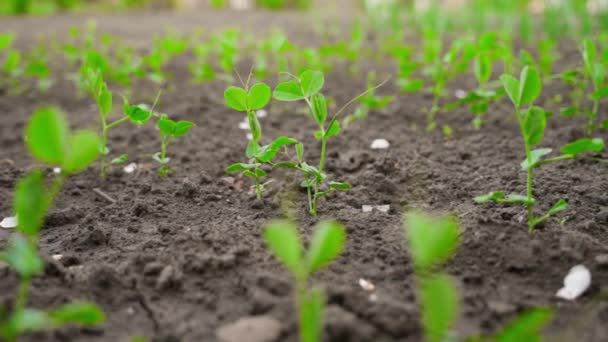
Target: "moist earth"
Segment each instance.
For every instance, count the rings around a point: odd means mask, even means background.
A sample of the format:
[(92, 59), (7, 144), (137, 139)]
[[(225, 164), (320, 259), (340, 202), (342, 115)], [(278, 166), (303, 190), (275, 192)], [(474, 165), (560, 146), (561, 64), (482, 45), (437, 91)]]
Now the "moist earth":
[[(351, 183), (354, 189), (332, 195), (320, 203), (318, 219), (308, 216), (305, 197), (294, 174), (272, 172), (277, 181), (269, 186), (263, 202), (256, 201), (250, 190), (251, 180), (225, 174), (225, 166), (245, 160), (246, 135), (238, 126), (244, 115), (225, 108), (222, 95), (227, 83), (220, 81), (205, 85), (191, 85), (187, 67), (188, 57), (179, 57), (166, 69), (172, 75), (159, 103), (160, 110), (198, 124), (190, 135), (173, 143), (168, 152), (177, 171), (165, 179), (157, 177), (151, 155), (161, 148), (154, 125), (137, 128), (122, 126), (111, 133), (110, 146), (117, 153), (128, 153), (140, 167), (130, 175), (116, 167), (105, 180), (99, 179), (99, 164), (69, 180), (50, 212), (41, 235), (40, 248), (48, 263), (44, 276), (34, 279), (29, 305), (45, 309), (76, 300), (96, 301), (106, 313), (107, 323), (99, 328), (70, 328), (28, 336), (27, 341), (126, 341), (135, 336), (144, 336), (153, 341), (218, 341), (218, 334), (232, 334), (235, 322), (261, 330), (260, 340), (297, 341), (297, 329), (290, 276), (267, 251), (260, 235), (266, 222), (287, 216), (298, 221), (301, 234), (307, 239), (319, 219), (334, 218), (346, 225), (348, 236), (345, 251), (337, 261), (314, 277), (314, 283), (324, 287), (328, 297), (325, 333), (325, 341), (420, 341), (422, 336), (412, 267), (405, 242), (402, 213), (409, 208), (456, 215), (462, 226), (461, 246), (445, 269), (457, 279), (461, 293), (460, 318), (453, 331), (460, 337), (494, 332), (524, 310), (542, 306), (556, 308), (555, 320), (544, 330), (549, 341), (603, 341), (608, 334), (608, 305), (605, 285), (608, 281), (608, 181), (606, 164), (577, 160), (542, 167), (536, 174), (534, 196), (540, 202), (536, 210), (545, 211), (561, 197), (568, 201), (569, 209), (528, 235), (524, 208), (499, 205), (474, 205), (472, 197), (495, 190), (524, 193), (526, 177), (519, 164), (524, 158), (523, 142), (511, 106), (505, 101), (492, 105), (481, 131), (471, 127), (472, 116), (465, 108), (438, 115), (438, 121), (451, 127), (455, 133), (449, 138), (438, 132), (426, 133), (424, 110), (433, 100), (422, 94), (401, 94), (389, 107), (347, 127), (341, 135), (329, 141), (327, 171), (334, 179)], [(0, 215), (10, 216), (12, 193), (18, 178), (37, 166), (25, 149), (22, 133), (29, 114), (40, 105), (58, 105), (66, 111), (75, 128), (94, 128), (98, 113), (91, 99), (77, 95), (64, 67), (55, 72), (56, 84), (45, 95), (33, 90), (12, 97), (5, 88), (0, 90), (0, 160)], [(283, 28), (294, 40), (314, 44), (313, 19), (296, 13), (222, 12), (210, 14), (129, 14), (97, 17), (99, 32), (108, 32), (139, 48), (149, 48), (153, 36), (168, 26), (187, 33), (200, 26), (213, 31), (229, 25), (256, 32), (267, 32), (273, 25)], [(284, 134), (305, 141), (307, 157), (317, 161), (319, 146), (313, 136), (315, 124), (293, 106), (273, 102), (261, 122), (266, 141)], [(63, 16), (30, 19), (1, 19), (0, 29), (18, 32), (20, 47), (31, 48), (45, 31), (62, 40), (70, 26), (84, 26), (88, 16)], [(359, 75), (353, 75), (341, 64), (328, 75), (324, 92), (341, 105), (364, 90), (367, 71), (376, 67), (364, 64)], [(564, 302), (554, 297), (570, 267), (583, 263), (592, 272), (593, 284), (587, 293), (575, 302)], [(542, 147), (557, 148), (584, 135), (582, 120), (551, 117)], [(0, 270), (0, 304), (10, 304), (16, 290), (17, 276), (4, 265)], [(133, 102), (152, 102), (158, 89), (149, 82), (138, 81), (133, 88)], [(545, 88), (541, 104), (569, 90), (555, 83)], [(475, 80), (465, 76), (450, 85), (450, 99), (455, 90), (474, 88)], [(561, 71), (577, 54), (574, 47), (563, 47)], [(359, 286), (360, 277), (376, 285), (375, 299)], [(371, 150), (370, 143), (380, 137), (391, 143), (387, 150)], [(389, 212), (362, 212), (362, 205), (388, 205)], [(0, 230), (0, 246), (5, 245), (10, 231)], [(394, 94), (397, 90), (385, 85), (380, 94)], [(237, 336), (235, 341), (252, 341), (253, 335)], [(245, 74), (250, 66), (243, 61), (241, 68)]]

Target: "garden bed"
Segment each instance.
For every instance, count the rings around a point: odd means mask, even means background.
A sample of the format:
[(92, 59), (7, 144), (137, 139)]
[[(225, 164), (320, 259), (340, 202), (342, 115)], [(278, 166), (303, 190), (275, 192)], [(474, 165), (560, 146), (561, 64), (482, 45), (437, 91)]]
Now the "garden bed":
[[(536, 173), (535, 194), (543, 211), (561, 198), (568, 199), (569, 211), (528, 233), (524, 207), (474, 204), (473, 197), (498, 189), (523, 193), (526, 179), (519, 165), (524, 158), (522, 138), (511, 105), (505, 101), (492, 106), (481, 131), (471, 126), (472, 115), (464, 108), (438, 115), (438, 122), (451, 125), (453, 136), (425, 132), (426, 119), (422, 111), (433, 99), (421, 94), (404, 94), (382, 111), (373, 111), (368, 119), (354, 123), (328, 145), (327, 173), (353, 185), (353, 189), (322, 200), (318, 219), (307, 213), (306, 198), (295, 177), (287, 176), (269, 185), (263, 202), (255, 200), (250, 180), (224, 173), (226, 166), (242, 160), (247, 139), (238, 125), (244, 116), (224, 106), (223, 91), (228, 84), (219, 81), (206, 85), (191, 85), (185, 62), (178, 57), (166, 70), (173, 76), (159, 103), (159, 110), (196, 123), (197, 127), (171, 147), (178, 170), (167, 179), (158, 178), (153, 161), (144, 157), (158, 150), (157, 132), (152, 124), (141, 128), (121, 127), (111, 133), (113, 148), (133, 156), (139, 167), (130, 175), (115, 167), (106, 180), (99, 179), (99, 165), (67, 181), (42, 230), (40, 248), (49, 263), (43, 276), (33, 280), (30, 305), (45, 308), (82, 298), (100, 304), (108, 320), (102, 328), (70, 329), (30, 336), (30, 341), (126, 341), (135, 336), (145, 336), (154, 341), (216, 341), (219, 328), (245, 317), (265, 315), (279, 322), (279, 341), (297, 341), (297, 327), (290, 276), (268, 252), (261, 237), (262, 227), (271, 220), (293, 214), (306, 238), (319, 218), (335, 218), (346, 226), (348, 237), (343, 255), (315, 278), (327, 291), (326, 341), (419, 341), (422, 337), (411, 263), (406, 246), (402, 215), (406, 208), (456, 214), (462, 226), (460, 249), (445, 269), (458, 280), (462, 297), (460, 318), (454, 330), (460, 337), (495, 331), (528, 307), (556, 307), (555, 320), (544, 330), (549, 341), (601, 341), (608, 333), (608, 307), (604, 288), (608, 280), (608, 181), (606, 164), (577, 160), (545, 167)], [(0, 214), (10, 215), (13, 190), (17, 180), (36, 165), (28, 156), (22, 137), (23, 127), (34, 108), (52, 103), (65, 109), (76, 128), (93, 128), (98, 115), (91, 99), (75, 97), (76, 90), (65, 74), (57, 74), (57, 83), (45, 94), (30, 90), (15, 98), (0, 88), (1, 135)], [(290, 14), (263, 13), (237, 14), (230, 13), (201, 15), (123, 15), (99, 20), (99, 32), (110, 32), (143, 49), (164, 24), (186, 32), (199, 25), (213, 29), (232, 25), (254, 30), (267, 30), (266, 22), (278, 23), (293, 39), (314, 44), (314, 37), (300, 27), (309, 20)], [(291, 107), (273, 101), (262, 121), (265, 137), (291, 136), (315, 147), (314, 122)], [(326, 76), (325, 93), (341, 105), (365, 89), (365, 76), (352, 77), (343, 65)], [(582, 263), (590, 269), (594, 281), (589, 291), (576, 302), (566, 302), (554, 297), (570, 267)], [(584, 136), (581, 119), (550, 118), (543, 145), (560, 146)], [(2, 19), (0, 30), (16, 30), (23, 47), (36, 42), (32, 19)], [(69, 26), (84, 25), (84, 17), (36, 18), (35, 30), (66, 33)], [(0, 303), (10, 302), (19, 279), (5, 266), (0, 269)], [(138, 82), (132, 99), (151, 102), (157, 90), (150, 82)], [(450, 93), (476, 86), (472, 76), (450, 84)], [(546, 87), (539, 103), (566, 91), (561, 85)], [(379, 137), (391, 142), (387, 150), (371, 150), (370, 143)], [(375, 284), (374, 299), (358, 285), (361, 277)], [(363, 205), (390, 205), (389, 212), (362, 212)], [(576, 48), (562, 48), (563, 56), (576, 56)], [(378, 91), (384, 95), (397, 92), (389, 84)], [(11, 232), (0, 229), (1, 245)]]

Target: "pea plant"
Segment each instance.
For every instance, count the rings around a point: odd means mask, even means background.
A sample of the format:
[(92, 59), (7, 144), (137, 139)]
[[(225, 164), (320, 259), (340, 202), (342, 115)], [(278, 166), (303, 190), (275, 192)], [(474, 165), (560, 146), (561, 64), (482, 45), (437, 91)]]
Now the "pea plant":
[(273, 95), (276, 100), (290, 102), (304, 100), (308, 106), (310, 116), (318, 126), (319, 130), (314, 133), (315, 138), (321, 141), (321, 149), (318, 167), (314, 167), (304, 160), (304, 147), (301, 143), (296, 145), (297, 162), (280, 163), (281, 166), (299, 170), (304, 175), (304, 180), (301, 185), (307, 189), (309, 211), (313, 217), (317, 215), (318, 200), (337, 190), (350, 190), (351, 184), (331, 181), (327, 182), (327, 187), (323, 188), (327, 180), (327, 176), (324, 172), (328, 139), (340, 134), (341, 128), (338, 118), (345, 108), (357, 98), (352, 100), (339, 110), (333, 117), (329, 118), (326, 97), (320, 92), (324, 84), (324, 76), (322, 72), (308, 70), (303, 72), (298, 76), (290, 75), (292, 79), (279, 84), (275, 89)]
[(527, 172), (526, 195), (512, 194), (507, 195), (501, 190), (474, 198), (476, 203), (484, 203), (492, 201), (500, 203), (522, 205), (526, 206), (528, 213), (528, 222), (529, 232), (533, 231), (536, 226), (556, 214), (567, 209), (568, 205), (565, 200), (560, 199), (543, 216), (536, 216), (533, 209), (536, 201), (533, 197), (533, 182), (534, 170), (539, 166), (555, 162), (572, 159), (584, 153), (601, 151), (604, 147), (604, 141), (598, 138), (594, 139), (584, 138), (566, 145), (561, 149), (562, 155), (554, 158), (542, 159), (553, 151), (549, 148), (532, 149), (542, 142), (546, 126), (547, 114), (543, 108), (533, 105), (534, 101), (540, 96), (542, 88), (542, 81), (537, 71), (533, 68), (525, 67), (521, 72), (519, 80), (508, 74), (501, 75), (501, 81), (515, 108), (515, 112), (524, 142), (526, 158), (521, 164), (522, 169)]
[(62, 112), (54, 107), (39, 108), (28, 121), (25, 134), (27, 145), (32, 155), (41, 162), (62, 169), (52, 181), (51, 185), (47, 187), (43, 173), (39, 171), (33, 171), (18, 182), (14, 197), (14, 210), (18, 220), (17, 233), (12, 236), (5, 251), (0, 252), (0, 261), (5, 262), (16, 271), (19, 277), (19, 284), (14, 305), (10, 310), (0, 309), (0, 336), (5, 341), (15, 341), (21, 336), (27, 333), (60, 328), (67, 325), (74, 324), (87, 327), (99, 325), (104, 322), (104, 314), (95, 304), (84, 302), (69, 303), (47, 311), (27, 307), (31, 282), (33, 278), (44, 271), (44, 261), (37, 253), (38, 237), (45, 217), (55, 198), (61, 189), (67, 177), (84, 170), (98, 158), (100, 139), (94, 132), (88, 131), (71, 132)]
[[(419, 305), (421, 306), (421, 317), (424, 334), (424, 340), (428, 342), (439, 342), (453, 340), (450, 329), (458, 318), (459, 294), (458, 289), (452, 277), (437, 269), (452, 257), (459, 244), (460, 232), (459, 226), (456, 220), (451, 216), (435, 217), (419, 212), (412, 211), (405, 214), (404, 225), (410, 253), (414, 267)], [(553, 318), (553, 312), (545, 308), (536, 308), (525, 311), (496, 333), (486, 336), (474, 336), (463, 339), (470, 342), (497, 341), (513, 342), (542, 340), (541, 329)]]
[(353, 114), (346, 117), (343, 121), (345, 126), (355, 121), (366, 119), (368, 116), (370, 111), (383, 109), (387, 106), (394, 100), (394, 96), (379, 96), (375, 94), (377, 76), (375, 72), (369, 72), (367, 78), (367, 92), (362, 96), (358, 98), (359, 105)]
[(272, 181), (263, 182), (263, 179), (267, 177), (267, 172), (262, 169), (262, 165), (272, 165), (273, 161), (282, 148), (287, 145), (296, 144), (297, 140), (283, 136), (276, 139), (270, 144), (262, 146), (260, 142), (262, 138), (262, 127), (255, 112), (265, 107), (271, 99), (271, 88), (262, 82), (249, 87), (249, 80), (243, 85), (244, 88), (232, 86), (226, 89), (224, 94), (226, 105), (231, 108), (237, 111), (246, 113), (250, 131), (251, 131), (251, 139), (247, 145), (246, 151), (247, 163), (237, 163), (226, 168), (226, 172), (231, 173), (240, 172), (245, 176), (255, 179), (255, 190), (257, 199), (261, 201), (264, 187)]
[(89, 91), (95, 100), (99, 108), (101, 127), (101, 142), (100, 146), (101, 158), (101, 178), (106, 177), (109, 165), (124, 163), (128, 158), (128, 156), (122, 155), (108, 163), (107, 156), (111, 153), (108, 144), (108, 135), (110, 130), (130, 121), (136, 125), (143, 125), (152, 117), (152, 111), (147, 109), (145, 105), (130, 105), (127, 99), (123, 97), (123, 108), (124, 116), (113, 121), (109, 121), (109, 116), (112, 110), (113, 104), (113, 94), (110, 92), (99, 71), (89, 68), (86, 72), (85, 86)]
[(322, 340), (322, 331), (324, 318), (325, 296), (323, 290), (310, 285), (310, 279), (314, 273), (324, 268), (337, 258), (343, 249), (346, 238), (346, 232), (342, 225), (334, 221), (321, 221), (316, 227), (307, 250), (303, 246), (297, 228), (294, 224), (288, 221), (274, 221), (264, 228), (264, 239), (268, 247), (274, 255), (292, 275), (294, 283), (295, 298), (298, 314), (300, 342), (318, 342)]
[(157, 124), (161, 137), (161, 151), (154, 154), (153, 159), (159, 163), (158, 175), (163, 177), (174, 171), (174, 169), (168, 166), (170, 159), (167, 155), (168, 146), (173, 139), (186, 136), (188, 133), (195, 125), (194, 123), (186, 120), (174, 121), (166, 114), (160, 114)]

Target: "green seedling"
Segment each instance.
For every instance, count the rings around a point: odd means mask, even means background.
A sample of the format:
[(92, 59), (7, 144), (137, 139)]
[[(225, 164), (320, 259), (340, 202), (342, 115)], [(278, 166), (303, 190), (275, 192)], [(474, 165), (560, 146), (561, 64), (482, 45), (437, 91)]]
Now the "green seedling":
[(0, 337), (6, 341), (16, 341), (21, 335), (32, 332), (55, 329), (67, 325), (93, 326), (101, 324), (104, 320), (103, 312), (95, 305), (90, 303), (72, 303), (47, 311), (27, 307), (30, 285), (33, 278), (44, 271), (44, 262), (37, 252), (38, 237), (45, 217), (55, 198), (61, 189), (67, 177), (84, 170), (99, 156), (100, 139), (94, 132), (86, 131), (70, 132), (68, 124), (62, 112), (55, 108), (48, 107), (38, 109), (28, 122), (25, 133), (27, 146), (34, 157), (45, 164), (61, 168), (61, 172), (54, 178), (50, 186), (46, 186), (43, 173), (35, 170), (17, 183), (14, 198), (14, 210), (18, 220), (18, 233), (11, 237), (6, 250), (0, 253), (0, 261), (5, 262), (15, 270), (20, 277), (20, 281), (14, 306), (11, 311), (0, 310)]
[(318, 167), (310, 165), (304, 161), (304, 146), (300, 144), (295, 145), (298, 159), (296, 163), (281, 163), (281, 166), (288, 167), (299, 170), (304, 176), (303, 187), (307, 189), (309, 209), (310, 215), (317, 216), (318, 200), (337, 190), (347, 190), (351, 188), (350, 184), (339, 182), (328, 182), (326, 188), (322, 188), (327, 180), (327, 176), (324, 172), (326, 159), (327, 143), (330, 138), (339, 135), (341, 128), (338, 118), (348, 105), (357, 99), (351, 101), (330, 118), (328, 114), (327, 102), (321, 91), (325, 82), (323, 72), (306, 70), (298, 77), (291, 74), (292, 80), (281, 83), (275, 88), (273, 95), (276, 100), (290, 102), (304, 100), (308, 106), (310, 116), (320, 128), (314, 135), (316, 139), (321, 140), (321, 149)]
[(157, 126), (159, 129), (161, 137), (161, 151), (153, 155), (153, 159), (159, 163), (160, 167), (158, 173), (162, 178), (175, 170), (168, 166), (170, 159), (167, 155), (167, 150), (170, 143), (173, 139), (186, 136), (188, 133), (195, 125), (194, 123), (186, 120), (175, 121), (169, 118), (167, 114), (160, 114), (159, 118), (157, 122)]
[(535, 216), (533, 209), (536, 201), (533, 197), (533, 180), (534, 170), (539, 166), (555, 162), (572, 159), (584, 153), (602, 151), (605, 143), (600, 139), (581, 139), (561, 148), (562, 155), (554, 158), (542, 159), (553, 151), (548, 148), (532, 149), (542, 142), (543, 137), (546, 126), (547, 113), (541, 108), (532, 104), (540, 96), (542, 88), (542, 81), (535, 69), (526, 66), (522, 71), (519, 80), (510, 75), (504, 74), (501, 78), (502, 83), (514, 106), (524, 142), (526, 158), (521, 164), (522, 169), (527, 172), (526, 195), (512, 194), (508, 195), (501, 191), (489, 193), (475, 198), (475, 203), (483, 203), (491, 201), (501, 203), (523, 205), (527, 208), (529, 232), (532, 232), (536, 226), (556, 214), (567, 209), (568, 204), (565, 200), (561, 199), (554, 204), (548, 212), (541, 216)]
[(203, 83), (212, 81), (215, 79), (216, 75), (215, 71), (213, 67), (210, 62), (210, 59), (212, 51), (212, 46), (208, 43), (203, 43), (196, 45), (193, 49), (195, 56), (195, 61), (189, 64), (190, 71), (193, 76), (195, 82), (199, 83)]
[(422, 324), (424, 328), (425, 341), (432, 342), (448, 341), (450, 328), (458, 317), (458, 292), (453, 280), (449, 275), (436, 269), (452, 256), (458, 245), (460, 235), (458, 224), (455, 219), (450, 217), (434, 218), (421, 213), (410, 212), (405, 215), (406, 234), (416, 276), (418, 299), (422, 309)]
[(344, 121), (345, 126), (357, 120), (362, 120), (367, 118), (371, 110), (382, 110), (394, 100), (394, 96), (378, 96), (375, 94), (376, 82), (376, 76), (375, 72), (369, 72), (367, 79), (367, 90), (366, 94), (358, 98), (359, 105), (353, 114), (346, 117)]
[(145, 77), (154, 82), (160, 84), (166, 81), (167, 75), (162, 69), (175, 57), (182, 54), (186, 51), (188, 45), (186, 40), (180, 37), (170, 34), (165, 37), (156, 40), (152, 49), (142, 60), (142, 66), (137, 70), (136, 74), (141, 77)]
[(262, 165), (271, 165), (279, 152), (285, 146), (297, 143), (297, 140), (283, 136), (276, 139), (270, 144), (262, 146), (260, 142), (262, 138), (262, 130), (261, 125), (255, 112), (265, 107), (271, 99), (271, 88), (263, 83), (258, 83), (249, 88), (248, 82), (244, 84), (244, 88), (234, 87), (227, 88), (224, 94), (225, 101), (227, 106), (237, 111), (246, 113), (251, 133), (251, 140), (248, 144), (246, 150), (246, 155), (249, 160), (247, 163), (237, 163), (226, 168), (226, 172), (230, 173), (241, 172), (244, 176), (256, 179), (255, 180), (256, 199), (261, 200), (264, 187), (271, 181), (263, 183), (262, 179), (267, 177), (267, 172), (262, 169)]
[(298, 310), (299, 320), (299, 330), (300, 342), (318, 342), (322, 340), (322, 332), (324, 317), (325, 296), (323, 290), (310, 286), (310, 279), (313, 274), (329, 265), (333, 260), (337, 258), (343, 249), (346, 238), (346, 232), (342, 225), (333, 221), (322, 221), (316, 227), (309, 245), (305, 251), (298, 233), (297, 227), (289, 221), (275, 221), (265, 227), (263, 235), (267, 245), (274, 255), (287, 269), (291, 274), (295, 283), (295, 302)]
[(23, 72), (25, 76), (31, 77), (36, 79), (36, 85), (39, 91), (45, 92), (52, 86), (53, 82), (51, 78), (51, 71), (48, 65), (47, 56), (44, 48), (39, 47), (27, 56), (27, 60), (25, 64), (25, 67)]
[[(22, 66), (22, 55), (20, 51), (11, 48), (11, 47), (15, 40), (15, 35), (11, 33), (0, 34), (0, 74), (5, 75), (0, 81), (0, 85), (6, 85), (14, 93), (18, 93), (21, 87), (19, 79), (23, 74), (24, 70)], [(6, 84), (4, 84), (3, 80), (6, 80)]]
[(391, 49), (391, 53), (398, 63), (398, 75), (397, 84), (401, 92), (408, 93), (414, 93), (424, 88), (424, 80), (420, 79), (414, 77), (415, 72), (419, 70), (420, 64), (412, 59), (412, 48), (407, 46), (400, 46)]
[[(405, 227), (407, 240), (416, 278), (418, 300), (421, 307), (425, 341), (430, 342), (437, 342), (450, 341), (455, 338), (450, 334), (450, 329), (458, 318), (459, 294), (457, 287), (451, 276), (437, 269), (452, 257), (459, 244), (460, 230), (457, 221), (452, 217), (447, 216), (435, 218), (423, 213), (412, 211), (405, 214)], [(470, 337), (462, 340), (469, 342), (496, 341), (505, 342), (534, 341), (541, 340), (541, 329), (553, 318), (553, 313), (550, 309), (538, 308), (526, 311), (520, 315), (498, 332), (488, 336)]]
[(97, 103), (99, 108), (101, 127), (101, 143), (99, 148), (101, 153), (101, 177), (105, 179), (109, 165), (125, 162), (129, 158), (121, 157), (113, 159), (111, 163), (107, 163), (107, 158), (111, 152), (108, 146), (108, 137), (110, 130), (130, 121), (135, 125), (143, 125), (152, 117), (152, 111), (143, 105), (130, 105), (127, 99), (123, 96), (123, 108), (124, 116), (113, 121), (109, 121), (109, 116), (112, 110), (113, 104), (113, 94), (108, 88), (99, 71), (89, 68), (86, 73), (85, 86)]

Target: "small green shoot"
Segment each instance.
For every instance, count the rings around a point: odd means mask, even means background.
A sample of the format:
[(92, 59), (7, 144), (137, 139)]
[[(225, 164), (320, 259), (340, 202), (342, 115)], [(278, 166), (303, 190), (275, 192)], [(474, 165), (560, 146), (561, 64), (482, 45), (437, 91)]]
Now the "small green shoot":
[(382, 110), (394, 100), (394, 96), (378, 96), (375, 94), (376, 84), (376, 76), (375, 72), (369, 72), (367, 79), (367, 90), (366, 94), (358, 98), (359, 105), (353, 114), (348, 116), (344, 120), (344, 124), (345, 126), (355, 121), (366, 119), (368, 116), (370, 111), (375, 110)]
[(251, 133), (251, 140), (248, 144), (246, 150), (246, 157), (250, 160), (246, 163), (237, 163), (226, 168), (226, 172), (230, 173), (241, 172), (245, 176), (255, 179), (255, 190), (257, 199), (261, 200), (264, 187), (271, 181), (262, 183), (262, 179), (267, 177), (267, 172), (262, 169), (263, 164), (271, 164), (281, 149), (285, 146), (297, 143), (297, 140), (283, 136), (276, 139), (270, 144), (262, 146), (260, 142), (262, 138), (262, 127), (255, 112), (265, 107), (271, 99), (271, 88), (263, 83), (258, 83), (249, 88), (248, 81), (243, 84), (244, 88), (230, 86), (224, 93), (225, 102), (227, 106), (237, 111), (246, 113)]
[(186, 120), (175, 121), (169, 118), (167, 114), (160, 114), (159, 118), (157, 122), (157, 126), (159, 129), (161, 137), (161, 151), (153, 155), (153, 159), (159, 163), (160, 167), (158, 171), (158, 176), (164, 177), (175, 170), (168, 166), (170, 159), (167, 155), (167, 150), (170, 143), (173, 139), (186, 136), (188, 133), (195, 125), (194, 123)]
[(322, 221), (317, 225), (308, 249), (304, 249), (296, 226), (288, 221), (275, 221), (266, 226), (263, 234), (267, 245), (277, 259), (286, 267), (293, 277), (295, 284), (295, 300), (299, 315), (299, 334), (301, 342), (318, 342), (322, 340), (323, 315), (325, 303), (325, 296), (323, 291), (318, 288), (310, 287), (310, 279), (313, 274), (328, 265), (337, 258), (343, 249), (346, 238), (346, 232), (342, 225), (334, 221)]
[(0, 337), (7, 341), (15, 341), (25, 333), (54, 329), (71, 324), (83, 326), (96, 326), (104, 321), (104, 314), (96, 305), (88, 303), (70, 303), (49, 311), (27, 308), (30, 284), (33, 278), (44, 271), (44, 262), (37, 252), (38, 236), (47, 213), (67, 177), (84, 170), (99, 157), (100, 138), (92, 131), (81, 131), (71, 132), (63, 114), (58, 108), (46, 107), (37, 110), (29, 120), (25, 133), (27, 146), (34, 157), (45, 164), (61, 168), (61, 172), (56, 176), (48, 188), (45, 184), (44, 175), (38, 171), (34, 171), (19, 181), (16, 187), (14, 198), (14, 210), (18, 219), (18, 234), (12, 236), (6, 250), (0, 253), (0, 260), (11, 266), (21, 277), (14, 306), (6, 318), (0, 321)]

